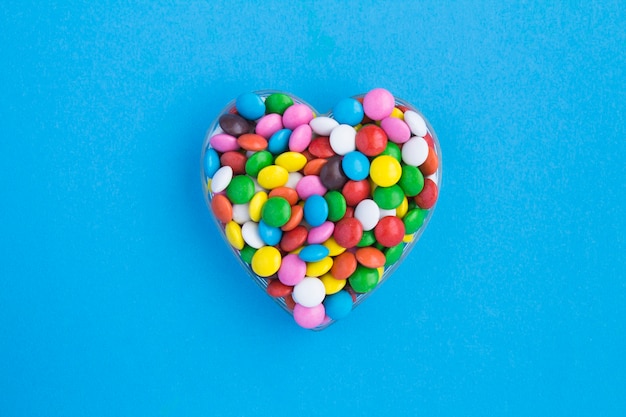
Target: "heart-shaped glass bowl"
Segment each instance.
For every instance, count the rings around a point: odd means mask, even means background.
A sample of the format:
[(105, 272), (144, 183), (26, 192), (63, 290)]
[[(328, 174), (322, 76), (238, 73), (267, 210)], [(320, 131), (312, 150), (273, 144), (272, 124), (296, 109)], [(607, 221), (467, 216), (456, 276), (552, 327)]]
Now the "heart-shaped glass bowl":
[[(402, 252), (395, 262), (385, 266), (377, 285), (373, 290), (363, 293), (350, 292), (353, 300), (352, 309), (356, 308), (368, 298), (388, 279), (411, 252), (425, 230), (433, 214), (436, 203), (428, 208), (428, 212), (418, 230), (404, 240)], [(208, 129), (202, 146), (200, 175), (205, 199), (208, 209), (212, 212), (211, 202), (214, 196), (210, 188), (210, 179), (206, 171), (205, 159), (207, 151), (211, 149), (210, 140), (214, 135), (224, 132), (219, 125), (219, 118), (223, 115), (236, 113), (236, 99), (232, 99), (217, 116)], [(395, 107), (405, 110), (411, 110), (420, 115), (425, 122), (429, 138), (432, 143), (438, 161), (436, 172), (424, 177), (433, 181), (436, 185), (437, 195), (441, 187), (442, 179), (442, 156), (439, 142), (436, 133), (426, 117), (410, 103), (404, 100), (395, 98)], [(261, 277), (254, 272), (250, 264), (243, 260), (240, 251), (229, 244), (223, 224), (213, 215), (214, 221), (222, 237), (222, 242), (228, 246), (243, 269), (252, 280), (267, 294), (268, 285), (273, 277)], [(253, 92), (263, 100), (274, 94), (283, 94), (291, 98), (295, 104), (303, 104), (307, 106), (313, 111), (314, 117), (326, 116), (332, 118), (334, 112), (318, 113), (314, 107), (304, 100), (290, 93), (274, 90), (262, 90)], [(277, 304), (289, 314), (293, 315), (294, 302), (290, 295), (282, 297), (270, 296)], [(323, 322), (311, 330), (323, 330), (338, 320), (326, 316)], [(365, 93), (351, 97), (362, 103)]]

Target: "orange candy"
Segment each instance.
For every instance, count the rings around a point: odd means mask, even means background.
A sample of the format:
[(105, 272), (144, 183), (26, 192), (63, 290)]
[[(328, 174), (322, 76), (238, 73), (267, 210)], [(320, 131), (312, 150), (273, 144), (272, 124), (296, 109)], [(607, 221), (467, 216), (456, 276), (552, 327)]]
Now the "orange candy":
[(296, 205), (299, 199), (297, 192), (293, 188), (285, 187), (278, 187), (271, 190), (268, 197), (281, 197), (288, 201), (291, 206)]
[(362, 265), (366, 267), (374, 269), (385, 266), (386, 260), (384, 253), (378, 249), (374, 247), (364, 247), (357, 250), (355, 254), (356, 256), (356, 260)]
[(303, 171), (305, 176), (312, 175), (320, 176), (319, 175), (319, 174), (323, 166), (326, 164), (328, 160), (326, 159), (317, 158), (310, 161), (306, 164)]
[(303, 218), (303, 207), (300, 205), (292, 205), (291, 208), (291, 216), (287, 223), (280, 228), (285, 232), (289, 232), (298, 226), (301, 222)]
[(214, 196), (211, 202), (211, 207), (214, 214), (217, 219), (221, 222), (225, 224), (232, 220), (233, 212), (232, 204), (226, 196), (219, 194)]
[(251, 133), (241, 135), (237, 138), (237, 142), (242, 149), (249, 151), (259, 151), (267, 149), (268, 144), (267, 140), (262, 136), (257, 134)]
[(437, 171), (438, 167), (438, 158), (434, 149), (431, 145), (429, 148), (428, 155), (425, 161), (419, 168), (423, 175), (426, 176), (433, 174)]
[(350, 252), (343, 252), (343, 253), (335, 257), (333, 265), (330, 271), (331, 275), (336, 279), (340, 279), (342, 280), (346, 279), (356, 270), (357, 264), (357, 260), (354, 254)]

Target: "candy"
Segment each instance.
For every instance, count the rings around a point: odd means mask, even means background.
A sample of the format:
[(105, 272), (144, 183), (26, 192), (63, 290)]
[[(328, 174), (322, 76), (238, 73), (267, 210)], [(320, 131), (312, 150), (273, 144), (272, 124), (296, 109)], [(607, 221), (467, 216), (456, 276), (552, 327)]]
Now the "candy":
[(223, 131), (227, 134), (235, 137), (239, 137), (239, 136), (249, 132), (250, 128), (248, 121), (239, 115), (226, 113), (219, 117), (219, 124)]
[(340, 124), (347, 124), (353, 126), (355, 126), (361, 122), (364, 115), (363, 106), (359, 101), (352, 98), (345, 98), (336, 103), (333, 109), (333, 118)]
[(277, 113), (282, 115), (286, 109), (294, 104), (293, 100), (288, 95), (280, 93), (275, 93), (270, 95), (266, 98), (265, 103), (267, 113)]
[(305, 307), (315, 307), (323, 302), (325, 295), (325, 289), (323, 284), (320, 279), (313, 277), (305, 277), (304, 279), (294, 286), (292, 294), (295, 302)]
[(254, 120), (260, 118), (265, 112), (265, 105), (262, 99), (257, 94), (251, 93), (244, 93), (237, 98), (235, 106), (239, 114), (249, 120)]
[(297, 324), (306, 329), (321, 328), (348, 315), (357, 301), (371, 293), (408, 251), (427, 222), (438, 196), (440, 173), (440, 159), (437, 142), (421, 114), (395, 99), (388, 90), (377, 88), (360, 97), (342, 99), (333, 107), (330, 115), (315, 116), (317, 112), (299, 99), (284, 93), (244, 93), (220, 115), (206, 138), (201, 167), (209, 205), (222, 229), (226, 240), (266, 292), (292, 314)]
[(351, 312), (353, 304), (352, 297), (347, 291), (340, 291), (335, 294), (329, 296), (325, 298), (323, 304), (325, 308), (325, 312), (327, 316), (334, 320), (338, 320), (344, 318)]

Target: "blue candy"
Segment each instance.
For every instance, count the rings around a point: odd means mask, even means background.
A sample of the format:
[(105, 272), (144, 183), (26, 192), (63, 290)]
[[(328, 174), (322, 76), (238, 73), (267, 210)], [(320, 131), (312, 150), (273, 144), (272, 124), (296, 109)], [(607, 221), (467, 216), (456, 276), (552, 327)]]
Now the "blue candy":
[(244, 93), (237, 98), (235, 106), (239, 114), (243, 117), (250, 120), (254, 120), (258, 119), (264, 115), (266, 110), (265, 104), (261, 98), (257, 95), (253, 93)]
[(353, 151), (344, 155), (342, 162), (342, 168), (344, 172), (348, 178), (355, 181), (359, 181), (367, 178), (369, 174), (370, 166), (370, 162), (366, 155), (358, 151)]
[(205, 174), (208, 178), (212, 178), (220, 167), (221, 166), (219, 156), (217, 152), (213, 148), (208, 148), (204, 156), (204, 170)]
[(305, 201), (303, 209), (304, 213), (304, 217), (307, 222), (310, 226), (315, 227), (319, 226), (327, 220), (329, 212), (328, 202), (320, 195), (312, 195)]
[(290, 129), (281, 129), (273, 134), (270, 138), (268, 142), (268, 150), (273, 154), (279, 154), (284, 152), (288, 150), (288, 145), (290, 136), (292, 132)]
[(259, 235), (265, 244), (269, 246), (273, 246), (279, 244), (282, 237), (283, 232), (280, 228), (267, 225), (263, 220), (259, 221), (258, 229)]
[(364, 112), (362, 104), (354, 98), (344, 98), (335, 105), (333, 109), (333, 118), (339, 123), (354, 126), (360, 123), (364, 116)]
[(329, 295), (324, 299), (323, 304), (325, 308), (325, 312), (327, 316), (334, 320), (338, 320), (344, 318), (351, 312), (353, 304), (352, 296), (347, 291), (343, 290), (335, 294)]
[(299, 256), (303, 261), (308, 262), (316, 262), (321, 260), (328, 256), (329, 250), (324, 246), (319, 244), (310, 245), (305, 247), (299, 252)]

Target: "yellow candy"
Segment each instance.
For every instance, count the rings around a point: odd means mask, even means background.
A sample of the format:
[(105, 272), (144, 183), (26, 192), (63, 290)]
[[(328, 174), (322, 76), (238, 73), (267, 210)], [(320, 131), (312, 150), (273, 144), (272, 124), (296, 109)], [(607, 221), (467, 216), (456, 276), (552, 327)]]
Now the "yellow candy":
[(244, 246), (244, 241), (240, 225), (234, 221), (231, 221), (226, 224), (225, 229), (225, 234), (228, 242), (236, 249), (241, 250)]
[(341, 246), (335, 241), (334, 237), (330, 237), (329, 239), (322, 243), (322, 245), (326, 247), (329, 251), (329, 256), (337, 256), (347, 250)]
[(333, 262), (332, 257), (328, 256), (319, 261), (315, 262), (311, 262), (307, 263), (306, 268), (306, 276), (315, 277), (319, 277), (327, 273), (333, 266)]
[(413, 241), (414, 236), (412, 234), (408, 234), (406, 235), (405, 235), (402, 241), (405, 243), (411, 243), (409, 242)]
[(262, 208), (265, 203), (268, 199), (268, 194), (263, 191), (258, 191), (252, 198), (249, 203), (249, 212), (251, 220), (255, 222), (259, 222), (261, 218)]
[(381, 267), (377, 268), (377, 270), (379, 274), (379, 279), (382, 278), (384, 271), (384, 267)]
[(298, 152), (286, 152), (279, 155), (275, 160), (275, 164), (284, 168), (289, 172), (296, 172), (300, 170), (305, 166), (307, 162), (307, 158), (302, 154)]
[(280, 267), (281, 263), (281, 254), (277, 248), (270, 246), (264, 246), (257, 250), (252, 257), (251, 264), (252, 270), (258, 275), (262, 277), (267, 277), (276, 273)]
[(284, 168), (280, 166), (275, 165), (271, 165), (262, 169), (259, 173), (257, 179), (260, 186), (266, 189), (272, 189), (286, 185), (289, 177), (288, 171)]
[(320, 279), (324, 285), (325, 289), (325, 293), (328, 295), (334, 294), (338, 292), (345, 287), (347, 280), (339, 280), (335, 278), (329, 273), (323, 275)]
[(405, 195), (402, 202), (396, 209), (396, 216), (401, 219), (405, 216), (408, 211), (408, 200)]
[(394, 108), (390, 116), (391, 117), (397, 118), (403, 120), (404, 118), (404, 114), (399, 108), (395, 107)]
[(382, 155), (375, 158), (372, 162), (370, 168), (370, 176), (374, 183), (382, 187), (390, 187), (398, 182), (402, 174), (402, 168), (399, 162), (394, 157), (387, 155)]

